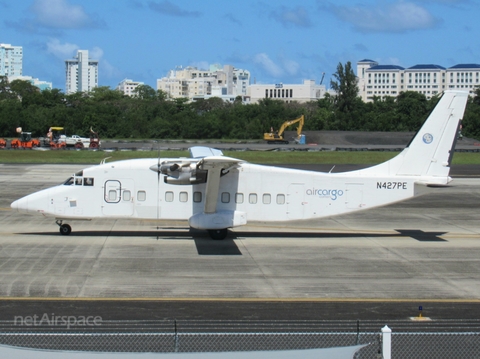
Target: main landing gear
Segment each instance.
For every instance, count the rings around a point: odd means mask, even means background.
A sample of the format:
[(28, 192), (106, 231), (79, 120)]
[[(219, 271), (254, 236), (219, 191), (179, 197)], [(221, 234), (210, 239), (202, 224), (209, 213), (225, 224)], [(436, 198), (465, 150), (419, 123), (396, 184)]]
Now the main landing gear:
[(70, 225), (68, 224), (63, 224), (61, 220), (57, 220), (56, 223), (58, 226), (59, 224), (59, 231), (61, 235), (68, 235), (71, 233), (72, 229)]
[(225, 239), (228, 233), (228, 229), (226, 228), (222, 229), (208, 230), (210, 237), (214, 240), (221, 240)]

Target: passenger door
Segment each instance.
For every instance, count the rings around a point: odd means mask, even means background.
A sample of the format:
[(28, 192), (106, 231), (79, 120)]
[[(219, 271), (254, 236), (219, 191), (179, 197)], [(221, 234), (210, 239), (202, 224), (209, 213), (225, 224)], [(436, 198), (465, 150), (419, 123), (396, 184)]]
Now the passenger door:
[(123, 217), (123, 216), (127, 217), (133, 215), (134, 187), (134, 181), (131, 179), (121, 179), (117, 180), (107, 180), (104, 185), (104, 199), (102, 207), (102, 213), (108, 216)]

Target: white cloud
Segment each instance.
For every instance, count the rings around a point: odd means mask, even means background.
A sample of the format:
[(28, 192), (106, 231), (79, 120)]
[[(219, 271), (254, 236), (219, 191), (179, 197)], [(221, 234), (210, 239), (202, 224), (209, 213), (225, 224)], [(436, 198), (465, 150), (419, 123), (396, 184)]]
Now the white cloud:
[(295, 61), (287, 59), (283, 59), (283, 66), (286, 72), (290, 75), (295, 75), (297, 74), (300, 67), (300, 65)]
[(184, 10), (177, 5), (167, 0), (161, 1), (163, 2), (158, 2), (150, 1), (148, 5), (151, 10), (155, 11), (164, 15), (180, 17), (198, 17), (202, 14), (197, 11)]
[(278, 10), (271, 12), (271, 17), (273, 18), (287, 27), (293, 25), (299, 27), (311, 27), (311, 22), (309, 18), (309, 14), (305, 8), (299, 6), (294, 9), (289, 9), (285, 7), (282, 7)]
[(403, 32), (412, 30), (425, 29), (434, 27), (439, 22), (426, 9), (411, 2), (397, 1), (398, 2), (387, 4), (383, 3), (369, 7), (360, 5), (354, 6), (338, 6), (331, 4), (325, 8), (331, 11), (340, 19), (350, 23), (358, 30), (364, 32)]
[(261, 68), (271, 75), (277, 77), (282, 76), (283, 72), (282, 68), (276, 64), (269, 58), (267, 54), (263, 53), (258, 53), (260, 54), (255, 55), (253, 60), (255, 64), (259, 65)]
[(37, 23), (42, 26), (52, 28), (64, 28), (66, 29), (81, 28), (92, 24), (92, 22), (81, 6), (69, 4), (66, 0), (35, 0), (30, 9), (34, 13)]
[(95, 47), (91, 50), (89, 50), (89, 57), (92, 59), (100, 60), (103, 56), (103, 51), (102, 49), (98, 47)]
[(47, 52), (63, 60), (66, 59), (70, 58), (74, 56), (77, 50), (79, 50), (79, 46), (75, 44), (67, 43), (62, 44), (58, 39), (50, 39), (47, 43)]

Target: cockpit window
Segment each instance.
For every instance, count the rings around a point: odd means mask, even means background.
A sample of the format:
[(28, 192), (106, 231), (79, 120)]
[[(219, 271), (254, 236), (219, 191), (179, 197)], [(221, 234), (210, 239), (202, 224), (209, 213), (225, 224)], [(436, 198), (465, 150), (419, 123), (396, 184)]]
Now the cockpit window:
[(64, 184), (65, 185), (73, 185), (74, 182), (73, 177), (71, 177), (65, 181)]
[(80, 171), (76, 173), (75, 174), (76, 177), (83, 177), (83, 170)]
[(76, 177), (71, 177), (66, 180), (63, 184), (63, 185), (88, 186), (94, 186), (94, 178), (90, 177), (88, 177), (84, 178), (75, 176)]

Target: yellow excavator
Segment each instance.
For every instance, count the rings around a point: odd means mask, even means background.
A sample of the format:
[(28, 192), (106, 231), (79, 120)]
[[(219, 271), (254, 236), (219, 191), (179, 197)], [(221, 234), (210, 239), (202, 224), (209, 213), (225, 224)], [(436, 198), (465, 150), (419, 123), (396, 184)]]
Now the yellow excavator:
[(305, 135), (302, 134), (302, 130), (304, 123), (304, 115), (303, 115), (293, 120), (288, 121), (284, 122), (278, 131), (273, 131), (273, 128), (271, 128), (271, 131), (267, 133), (264, 133), (264, 140), (269, 144), (287, 144), (290, 142), (284, 139), (282, 135), (286, 128), (294, 124), (298, 123), (297, 132), (297, 137), (294, 139), (296, 143), (305, 144)]

